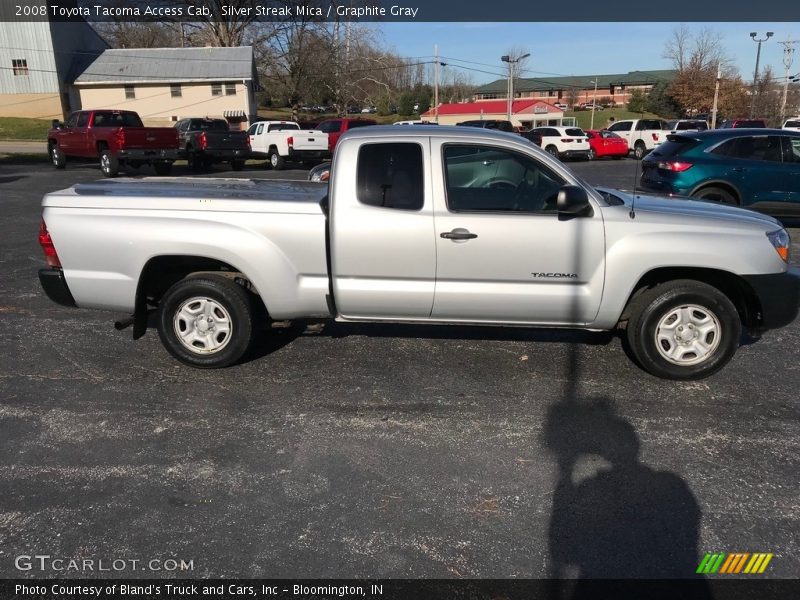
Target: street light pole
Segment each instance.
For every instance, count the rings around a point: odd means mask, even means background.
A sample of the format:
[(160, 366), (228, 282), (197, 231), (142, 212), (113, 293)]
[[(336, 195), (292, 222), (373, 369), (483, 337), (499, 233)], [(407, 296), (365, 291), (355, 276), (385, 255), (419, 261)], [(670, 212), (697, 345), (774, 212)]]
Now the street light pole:
[(793, 63), (794, 43), (791, 39), (787, 40), (779, 43), (784, 46), (784, 55), (783, 62), (785, 67), (784, 86), (781, 105), (780, 118), (781, 124), (786, 119), (786, 107), (788, 94), (789, 80), (789, 73)]
[(597, 99), (597, 92), (598, 82), (596, 77), (595, 80), (588, 82), (594, 84), (594, 92), (592, 104), (591, 119), (590, 130), (594, 130), (594, 118), (595, 110)]
[(508, 55), (501, 56), (501, 61), (508, 63), (507, 101), (507, 121), (511, 121), (513, 101), (513, 93), (514, 65), (524, 59), (530, 56), (530, 52), (520, 56), (515, 59)]
[(760, 58), (761, 44), (773, 36), (773, 32), (767, 32), (765, 38), (757, 38), (757, 32), (751, 32), (750, 35), (751, 39), (758, 44), (756, 63), (753, 82), (753, 86), (750, 111), (750, 119), (754, 117), (757, 81)]

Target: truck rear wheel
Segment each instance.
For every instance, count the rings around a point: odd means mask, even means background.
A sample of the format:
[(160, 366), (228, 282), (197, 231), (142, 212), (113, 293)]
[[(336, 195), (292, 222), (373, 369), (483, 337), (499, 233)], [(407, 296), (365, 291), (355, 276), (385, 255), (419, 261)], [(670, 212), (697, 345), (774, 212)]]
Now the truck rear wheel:
[(276, 150), (272, 150), (269, 155), (269, 162), (271, 167), (275, 170), (282, 170), (285, 165), (285, 160)]
[(171, 355), (184, 364), (200, 368), (219, 368), (232, 365), (241, 358), (250, 347), (254, 335), (253, 308), (249, 292), (231, 280), (221, 276), (205, 274), (186, 278), (174, 284), (162, 297), (158, 312), (158, 332), (163, 345)]
[(108, 148), (103, 148), (100, 152), (100, 167), (103, 174), (107, 177), (116, 177), (119, 173), (119, 160), (111, 152)]
[(637, 141), (634, 147), (634, 156), (637, 160), (641, 160), (647, 153), (647, 149), (644, 143), (645, 142)]
[(734, 355), (739, 345), (742, 327), (737, 309), (728, 297), (717, 289), (702, 282), (691, 280), (677, 280), (654, 287), (635, 298), (626, 332), (628, 345), (637, 362), (646, 370), (657, 377), (676, 380), (692, 380), (707, 377), (724, 367)]

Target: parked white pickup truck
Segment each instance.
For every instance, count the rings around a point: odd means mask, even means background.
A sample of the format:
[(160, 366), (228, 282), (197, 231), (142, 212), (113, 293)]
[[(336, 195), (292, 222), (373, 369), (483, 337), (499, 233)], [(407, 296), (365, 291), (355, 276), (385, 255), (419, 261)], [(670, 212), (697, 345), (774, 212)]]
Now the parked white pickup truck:
[(118, 327), (133, 324), (134, 339), (146, 333), (149, 312), (155, 312), (162, 344), (180, 361), (196, 367), (222, 367), (237, 362), (251, 345), (259, 318), (278, 320), (327, 318), (340, 320), (475, 324), (625, 330), (624, 339), (640, 365), (657, 376), (676, 379), (702, 378), (722, 368), (737, 350), (743, 328), (755, 332), (786, 325), (796, 318), (800, 296), (800, 273), (788, 268), (790, 237), (775, 219), (749, 211), (698, 201), (650, 198), (590, 187), (557, 160), (520, 136), (463, 127), (385, 127), (359, 128), (342, 136), (333, 162), (330, 183), (220, 179), (145, 179), (81, 184), (46, 196), (39, 240), (50, 265), (39, 273), (46, 294), (59, 304), (131, 313)]
[(267, 158), (271, 167), (276, 170), (284, 169), (286, 161), (319, 161), (327, 159), (331, 156), (328, 146), (328, 134), (318, 130), (303, 130), (295, 121), (263, 121), (252, 124), (248, 130), (252, 156)]

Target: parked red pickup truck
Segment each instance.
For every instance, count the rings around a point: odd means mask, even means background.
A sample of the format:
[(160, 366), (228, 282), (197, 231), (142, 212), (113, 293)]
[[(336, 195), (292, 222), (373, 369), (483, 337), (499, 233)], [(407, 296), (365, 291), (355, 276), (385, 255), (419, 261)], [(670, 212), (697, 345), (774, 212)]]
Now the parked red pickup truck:
[(377, 121), (371, 119), (351, 118), (335, 118), (326, 120), (318, 124), (316, 129), (328, 134), (328, 140), (329, 150), (332, 154), (336, 146), (341, 135), (347, 131), (354, 128), (372, 125), (377, 125)]
[(178, 158), (179, 140), (177, 129), (145, 127), (137, 113), (131, 111), (109, 110), (85, 110), (72, 113), (65, 123), (53, 122), (53, 127), (48, 133), (48, 151), (53, 165), (60, 170), (65, 167), (67, 157), (99, 158), (101, 170), (106, 177), (115, 177), (124, 166), (136, 168), (144, 164), (151, 164), (158, 175), (169, 175), (174, 161)]

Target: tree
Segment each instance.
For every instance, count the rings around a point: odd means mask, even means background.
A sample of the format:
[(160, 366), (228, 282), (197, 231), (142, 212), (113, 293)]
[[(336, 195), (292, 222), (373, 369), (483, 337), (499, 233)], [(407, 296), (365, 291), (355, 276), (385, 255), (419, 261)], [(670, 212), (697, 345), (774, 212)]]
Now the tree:
[(655, 84), (649, 93), (644, 103), (644, 109), (649, 112), (656, 114), (662, 117), (669, 118), (679, 117), (682, 112), (681, 108), (675, 100), (669, 94), (669, 84), (662, 81)]
[(401, 94), (398, 104), (398, 114), (402, 116), (409, 116), (413, 114), (414, 110), (413, 111), (414, 102), (413, 97), (408, 92)]
[(646, 97), (644, 93), (641, 89), (636, 88), (631, 91), (626, 107), (627, 106), (628, 111), (640, 113), (644, 111), (645, 107)]
[(677, 73), (665, 93), (674, 100), (681, 113), (693, 114), (710, 110), (713, 104), (714, 93), (718, 70), (721, 74), (720, 81), (719, 110), (720, 114), (739, 115), (743, 104), (746, 99), (744, 85), (740, 77), (724, 52), (720, 35), (707, 28), (702, 29), (695, 34), (683, 25), (673, 31), (672, 36), (666, 43), (663, 56), (670, 59)]

